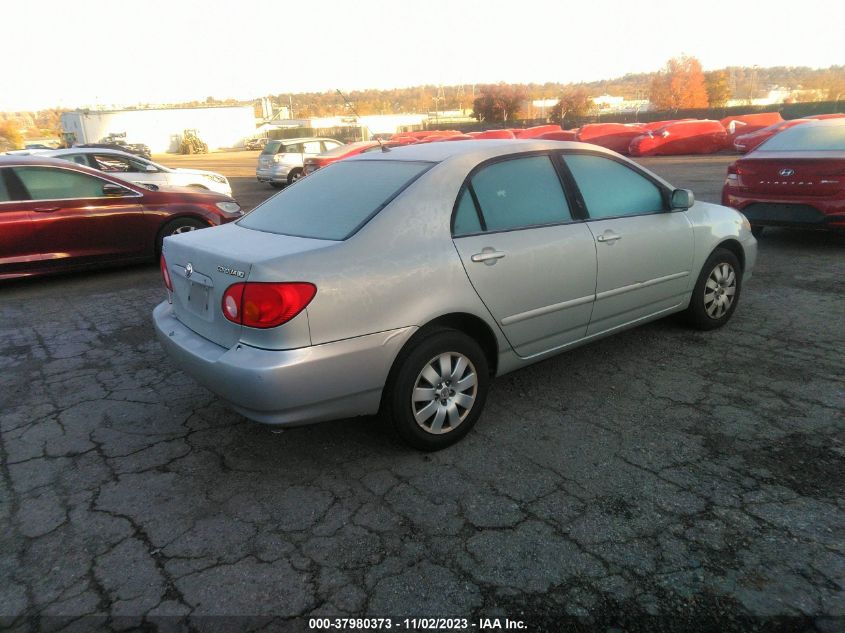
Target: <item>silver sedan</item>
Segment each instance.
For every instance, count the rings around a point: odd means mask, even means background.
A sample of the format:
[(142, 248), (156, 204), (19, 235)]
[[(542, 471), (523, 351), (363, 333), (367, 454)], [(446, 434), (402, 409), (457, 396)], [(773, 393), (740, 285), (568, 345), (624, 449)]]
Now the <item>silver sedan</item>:
[(681, 311), (691, 325), (704, 331), (722, 326), (731, 318), (756, 259), (756, 242), (744, 217), (730, 208), (694, 201), (691, 191), (676, 188), (624, 157), (591, 145), (549, 141), (480, 140), (419, 145), (366, 154), (330, 165), (284, 190), (235, 223), (164, 239), (161, 265), (169, 297), (153, 311), (158, 338), (174, 362), (248, 418), (272, 425), (294, 425), (382, 412), (408, 444), (426, 451), (443, 448), (461, 439), (479, 419), (493, 376), (501, 375), (594, 340)]

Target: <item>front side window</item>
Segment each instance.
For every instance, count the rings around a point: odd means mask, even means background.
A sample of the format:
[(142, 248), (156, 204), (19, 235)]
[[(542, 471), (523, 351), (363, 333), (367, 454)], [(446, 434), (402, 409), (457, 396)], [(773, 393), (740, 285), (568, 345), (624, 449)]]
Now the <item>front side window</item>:
[(432, 163), (384, 160), (356, 161), (339, 161), (315, 172), (274, 196), (241, 219), (238, 224), (246, 228), (273, 233), (328, 240), (344, 240), (364, 224), (390, 200), (430, 167)]
[(471, 186), (475, 192), (488, 232), (572, 221), (572, 215), (556, 171), (549, 157), (543, 155), (508, 160), (485, 166), (471, 178)]
[(335, 150), (342, 150), (343, 146), (337, 142), (329, 141), (323, 141), (324, 152), (329, 152)]
[(13, 171), (29, 194), (29, 199), (36, 200), (49, 200), (106, 197), (103, 191), (104, 181), (89, 175), (69, 170), (49, 167), (12, 167)]
[(572, 173), (586, 204), (590, 219), (596, 219), (623, 216), (647, 214), (663, 211), (665, 207), (661, 190), (652, 182), (629, 167), (606, 157), (584, 154), (573, 154), (564, 156), (567, 165)]
[(93, 156), (95, 168), (105, 172), (114, 173), (125, 173), (138, 171), (129, 159), (120, 156), (105, 154), (97, 154)]

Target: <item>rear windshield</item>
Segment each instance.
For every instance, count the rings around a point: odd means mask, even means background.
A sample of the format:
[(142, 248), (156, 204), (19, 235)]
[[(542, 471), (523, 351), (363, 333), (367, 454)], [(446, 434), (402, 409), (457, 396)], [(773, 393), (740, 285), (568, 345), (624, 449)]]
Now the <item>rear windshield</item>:
[(282, 142), (278, 140), (274, 140), (266, 143), (261, 153), (264, 154), (275, 154), (279, 148), (281, 146)]
[(372, 160), (341, 162), (330, 165), (300, 180), (259, 206), (237, 223), (243, 227), (273, 233), (328, 240), (344, 240), (355, 232), (400, 192), (430, 167), (432, 163), (403, 161)]
[(761, 145), (757, 151), (845, 151), (845, 125), (831, 126), (827, 125), (817, 126), (802, 124), (780, 132)]

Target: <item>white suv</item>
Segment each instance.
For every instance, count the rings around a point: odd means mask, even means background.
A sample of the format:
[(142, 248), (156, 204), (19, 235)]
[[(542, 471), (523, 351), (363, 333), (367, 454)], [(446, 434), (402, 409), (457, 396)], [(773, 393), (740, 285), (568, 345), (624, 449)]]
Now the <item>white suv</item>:
[(268, 141), (258, 159), (256, 174), (258, 181), (267, 182), (276, 188), (280, 188), (295, 181), (303, 175), (304, 160), (306, 156), (315, 156), (344, 144), (334, 139), (309, 137)]

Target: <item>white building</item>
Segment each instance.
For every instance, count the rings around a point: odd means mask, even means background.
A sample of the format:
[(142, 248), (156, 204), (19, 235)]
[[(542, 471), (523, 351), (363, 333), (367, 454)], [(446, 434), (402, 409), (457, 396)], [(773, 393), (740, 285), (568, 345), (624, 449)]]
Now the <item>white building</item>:
[(251, 106), (220, 107), (171, 108), (108, 110), (78, 110), (61, 114), (61, 122), (63, 133), (73, 133), (77, 143), (95, 143), (112, 134), (125, 135), (125, 140), (130, 143), (145, 143), (153, 153), (178, 152), (184, 130), (195, 130), (200, 139), (212, 149), (235, 147), (243, 144), (244, 139), (253, 136), (256, 128), (254, 111)]

